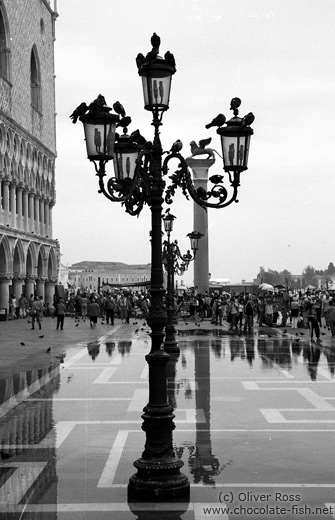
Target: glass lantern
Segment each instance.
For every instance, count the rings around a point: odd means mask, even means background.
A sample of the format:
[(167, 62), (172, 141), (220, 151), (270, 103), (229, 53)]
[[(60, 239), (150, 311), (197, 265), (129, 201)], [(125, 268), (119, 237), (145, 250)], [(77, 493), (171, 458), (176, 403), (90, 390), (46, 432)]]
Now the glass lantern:
[(164, 59), (158, 56), (153, 62), (144, 63), (139, 70), (139, 74), (142, 78), (142, 82), (144, 101), (144, 109), (152, 111), (166, 111), (169, 107), (169, 102), (172, 76), (176, 71), (175, 67), (167, 64)]
[(115, 144), (114, 153), (114, 170), (116, 179), (119, 181), (126, 179), (134, 179), (135, 171), (140, 150), (141, 150), (141, 146), (135, 143), (131, 143), (127, 134), (125, 134), (120, 137), (119, 141)]
[(194, 252), (198, 250), (199, 246), (199, 241), (203, 235), (203, 234), (199, 232), (193, 231), (187, 235), (190, 239), (191, 244), (191, 248)]
[(173, 223), (176, 217), (175, 216), (170, 214), (166, 214), (163, 218), (164, 225), (164, 229), (166, 233), (170, 236), (170, 234), (173, 230)]
[(113, 158), (114, 154), (115, 133), (116, 125), (119, 120), (119, 116), (109, 113), (110, 107), (102, 107), (97, 113), (90, 112), (80, 117), (84, 127), (85, 138), (88, 158), (93, 161), (100, 160), (107, 161)]
[(218, 129), (217, 132), (221, 137), (221, 142), (224, 166), (224, 170), (228, 172), (240, 172), (247, 169), (251, 135), (253, 134), (253, 130), (248, 126), (241, 126), (242, 119), (236, 116), (231, 119), (227, 122), (227, 126)]

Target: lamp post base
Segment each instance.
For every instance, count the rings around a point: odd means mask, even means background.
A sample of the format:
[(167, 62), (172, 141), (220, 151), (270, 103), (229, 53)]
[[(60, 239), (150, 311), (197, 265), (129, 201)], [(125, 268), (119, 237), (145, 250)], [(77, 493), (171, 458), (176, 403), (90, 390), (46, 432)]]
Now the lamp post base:
[(143, 501), (167, 501), (171, 502), (179, 499), (188, 500), (190, 492), (190, 485), (188, 479), (184, 474), (180, 473), (180, 468), (183, 463), (179, 460), (169, 463), (165, 461), (161, 463), (157, 462), (151, 462), (140, 459), (133, 464), (138, 468), (138, 472), (130, 478), (128, 485), (128, 501), (140, 500)]

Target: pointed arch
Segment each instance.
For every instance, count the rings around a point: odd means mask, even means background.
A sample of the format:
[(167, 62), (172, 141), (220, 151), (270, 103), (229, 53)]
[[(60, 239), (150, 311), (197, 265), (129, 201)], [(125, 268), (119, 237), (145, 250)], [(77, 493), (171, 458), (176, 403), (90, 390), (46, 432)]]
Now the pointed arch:
[(39, 112), (42, 112), (42, 107), (41, 84), (41, 76), (40, 65), (37, 51), (36, 46), (33, 46), (31, 53), (30, 68), (30, 73), (31, 95), (31, 104), (34, 109)]
[(58, 275), (57, 270), (57, 254), (56, 249), (52, 247), (50, 250), (49, 254), (48, 263), (48, 275), (49, 279), (53, 279), (57, 278)]
[(26, 263), (26, 272), (27, 276), (36, 274), (37, 264), (37, 259), (36, 250), (34, 244), (31, 242), (29, 245), (27, 252)]
[(20, 239), (18, 239), (15, 245), (13, 257), (13, 271), (14, 275), (20, 275), (25, 273), (25, 271), (24, 252), (22, 243)]
[(2, 238), (0, 234), (0, 275), (3, 275), (11, 271), (10, 266), (11, 268), (11, 255), (9, 243), (7, 236), (3, 235), (2, 234)]

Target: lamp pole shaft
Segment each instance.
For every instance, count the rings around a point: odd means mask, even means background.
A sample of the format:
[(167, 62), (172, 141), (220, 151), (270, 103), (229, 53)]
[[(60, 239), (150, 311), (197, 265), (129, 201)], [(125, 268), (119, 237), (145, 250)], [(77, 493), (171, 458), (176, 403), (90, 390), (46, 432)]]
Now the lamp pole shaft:
[(179, 472), (184, 463), (175, 457), (173, 447), (172, 432), (175, 427), (173, 409), (168, 403), (166, 370), (169, 357), (163, 348), (164, 331), (167, 321), (166, 309), (164, 303), (163, 269), (162, 256), (162, 211), (163, 195), (165, 184), (162, 178), (162, 169), (161, 165), (162, 149), (158, 132), (159, 122), (155, 123), (155, 136), (150, 164), (150, 175), (151, 179), (150, 194), (151, 222), (152, 226), (151, 233), (151, 305), (149, 311), (148, 323), (151, 328), (151, 352), (145, 357), (149, 367), (149, 402), (144, 408), (142, 428), (146, 435), (145, 447), (141, 457), (133, 463), (138, 472), (130, 478), (128, 486), (128, 500), (172, 500), (177, 498), (189, 496), (189, 482), (186, 476)]
[(167, 260), (167, 324), (165, 329), (166, 335), (164, 343), (165, 352), (179, 354), (180, 352), (175, 336), (174, 318), (175, 314), (174, 303), (174, 253), (173, 246), (170, 241), (170, 236), (168, 237)]

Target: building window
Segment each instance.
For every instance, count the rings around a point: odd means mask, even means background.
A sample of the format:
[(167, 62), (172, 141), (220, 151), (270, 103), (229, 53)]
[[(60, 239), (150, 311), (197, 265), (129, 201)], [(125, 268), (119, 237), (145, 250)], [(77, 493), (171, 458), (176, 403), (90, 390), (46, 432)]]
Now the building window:
[(40, 69), (36, 51), (33, 47), (31, 54), (30, 73), (31, 95), (31, 104), (33, 108), (37, 111), (42, 112), (41, 93), (41, 80)]

